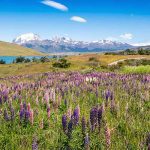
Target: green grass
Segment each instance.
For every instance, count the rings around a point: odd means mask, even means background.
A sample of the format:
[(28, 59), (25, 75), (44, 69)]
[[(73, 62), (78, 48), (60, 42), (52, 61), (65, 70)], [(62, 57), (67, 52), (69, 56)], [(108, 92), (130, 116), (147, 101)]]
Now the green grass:
[(146, 65), (148, 66), (125, 66), (122, 70), (123, 73), (132, 73), (145, 74), (149, 74), (150, 72), (150, 65)]
[(5, 42), (1, 42), (0, 40), (0, 56), (40, 56), (45, 55), (32, 49), (27, 48), (14, 44)]

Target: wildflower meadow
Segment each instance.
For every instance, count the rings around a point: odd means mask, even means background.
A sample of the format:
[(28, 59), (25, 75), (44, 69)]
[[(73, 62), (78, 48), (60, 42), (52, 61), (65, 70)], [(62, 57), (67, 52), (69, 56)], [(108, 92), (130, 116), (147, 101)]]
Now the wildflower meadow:
[(57, 72), (53, 73), (44, 73), (40, 74), (16, 76), (0, 79), (0, 150), (7, 150), (55, 150), (103, 150), (107, 149), (114, 150), (145, 150), (150, 149), (150, 75), (143, 75), (108, 73), (93, 72), (93, 73), (67, 72), (61, 73)]

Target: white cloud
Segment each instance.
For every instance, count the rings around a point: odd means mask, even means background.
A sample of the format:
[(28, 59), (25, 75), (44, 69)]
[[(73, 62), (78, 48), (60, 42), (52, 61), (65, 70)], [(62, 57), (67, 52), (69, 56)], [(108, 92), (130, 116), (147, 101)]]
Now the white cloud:
[(143, 43), (134, 43), (130, 45), (137, 46), (149, 46), (150, 44), (150, 42), (147, 42)]
[(70, 18), (70, 20), (82, 23), (86, 23), (87, 21), (87, 20), (81, 17), (77, 16), (74, 16)]
[(130, 33), (127, 33), (120, 35), (120, 37), (126, 40), (130, 40), (133, 39), (133, 35)]
[(58, 9), (62, 11), (68, 11), (68, 8), (64, 5), (60, 3), (50, 0), (45, 0), (41, 2), (41, 3), (54, 8)]

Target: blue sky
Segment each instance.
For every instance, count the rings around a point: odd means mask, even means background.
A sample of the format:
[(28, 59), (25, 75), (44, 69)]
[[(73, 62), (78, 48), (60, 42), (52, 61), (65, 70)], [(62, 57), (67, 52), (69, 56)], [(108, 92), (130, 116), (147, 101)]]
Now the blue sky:
[(0, 0), (0, 40), (5, 41), (12, 41), (12, 39), (21, 34), (32, 32), (40, 35), (43, 39), (48, 38), (55, 36), (67, 36), (77, 40), (91, 41), (92, 40), (107, 39), (116, 40), (131, 43), (150, 43), (150, 0), (52, 0)]

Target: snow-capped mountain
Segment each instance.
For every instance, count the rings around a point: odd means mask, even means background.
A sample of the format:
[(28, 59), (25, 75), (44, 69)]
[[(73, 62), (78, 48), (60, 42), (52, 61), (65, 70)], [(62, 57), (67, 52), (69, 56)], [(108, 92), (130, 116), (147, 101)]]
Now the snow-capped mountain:
[(128, 48), (132, 48), (133, 46), (126, 43), (117, 42), (115, 41), (105, 40), (101, 40), (89, 42), (72, 40), (71, 38), (65, 37), (55, 37), (49, 40), (41, 40), (41, 39), (38, 35), (31, 33), (27, 34), (25, 34), (20, 36), (13, 40), (13, 44), (14, 43), (21, 45), (25, 47), (31, 48), (37, 50), (41, 52), (50, 53), (61, 52), (65, 53), (66, 52), (97, 52), (106, 51), (123, 50)]
[(28, 42), (33, 41), (40, 41), (41, 39), (39, 35), (32, 33), (27, 33), (25, 34), (24, 34), (20, 36), (18, 36), (15, 40), (14, 38), (13, 43), (15, 43), (21, 45)]

